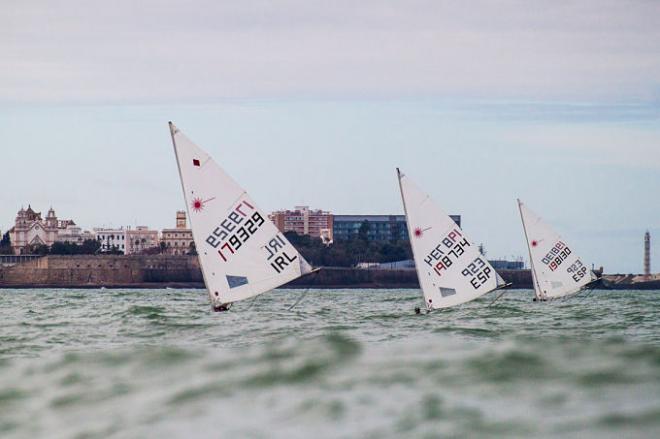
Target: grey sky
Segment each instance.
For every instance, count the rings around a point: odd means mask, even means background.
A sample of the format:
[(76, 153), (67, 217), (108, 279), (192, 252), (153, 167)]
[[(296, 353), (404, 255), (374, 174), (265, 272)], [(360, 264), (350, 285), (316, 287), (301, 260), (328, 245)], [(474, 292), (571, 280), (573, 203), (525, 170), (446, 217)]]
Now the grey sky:
[(5, 66), (0, 73), (1, 95), (4, 102), (120, 102), (207, 101), (220, 98), (318, 97), (426, 97), (433, 96), (552, 99), (657, 99), (660, 74), (660, 2), (648, 1), (434, 1), (241, 1), (215, 1), (121, 0), (109, 2), (80, 0), (62, 1), (9, 1), (0, 17), (0, 48)]
[(45, 211), (52, 204), (62, 216), (75, 218), (82, 226), (144, 224), (159, 228), (173, 225), (174, 210), (183, 207), (166, 122), (171, 119), (218, 160), (267, 210), (304, 203), (342, 213), (400, 213), (401, 209), (393, 168), (400, 166), (450, 211), (465, 215), (465, 228), (495, 256), (525, 255), (515, 203), (517, 195), (554, 224), (590, 259), (612, 271), (641, 271), (641, 235), (647, 227), (657, 234), (653, 250), (660, 249), (660, 210), (656, 199), (660, 183), (660, 2), (642, 1), (507, 1), (312, 2), (130, 1), (96, 2), (74, 1), (8, 1), (0, 17), (0, 131), (0, 156), (5, 184), (0, 197), (0, 229), (6, 230), (22, 203)]

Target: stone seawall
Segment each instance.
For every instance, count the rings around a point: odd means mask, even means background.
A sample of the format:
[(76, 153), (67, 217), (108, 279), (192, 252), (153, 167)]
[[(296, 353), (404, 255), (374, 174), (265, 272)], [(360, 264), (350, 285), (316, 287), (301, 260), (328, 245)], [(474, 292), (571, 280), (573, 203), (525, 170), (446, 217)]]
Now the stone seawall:
[(113, 287), (126, 286), (135, 287), (155, 285), (159, 287), (169, 283), (204, 284), (197, 257), (156, 255), (152, 256), (104, 256), (48, 256), (24, 263), (0, 269), (0, 287)]
[[(61, 288), (96, 288), (101, 287), (116, 288), (120, 287), (133, 288), (192, 287), (204, 288), (204, 284), (197, 256), (167, 256), (163, 255), (145, 256), (100, 256), (48, 256), (9, 267), (0, 268), (0, 288), (36, 288), (40, 287)], [(300, 288), (419, 288), (416, 270), (365, 270), (350, 268), (326, 267), (317, 272), (291, 282), (287, 287)], [(499, 272), (507, 282), (512, 282), (516, 288), (531, 288), (531, 275), (529, 270), (504, 270)]]

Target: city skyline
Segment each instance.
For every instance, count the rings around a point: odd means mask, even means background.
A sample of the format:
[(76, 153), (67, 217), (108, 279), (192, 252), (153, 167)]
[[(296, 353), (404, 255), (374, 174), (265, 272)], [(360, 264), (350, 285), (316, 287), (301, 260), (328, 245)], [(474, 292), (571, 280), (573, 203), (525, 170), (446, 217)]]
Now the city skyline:
[[(268, 211), (304, 204), (344, 214), (403, 214), (394, 168), (399, 167), (450, 212), (462, 215), (467, 233), (494, 257), (527, 256), (515, 199), (520, 197), (572, 243), (583, 257), (610, 272), (642, 272), (642, 233), (660, 234), (660, 208), (655, 201), (660, 176), (660, 6), (653, 2), (592, 1), (532, 9), (517, 1), (470, 4), (416, 1), (415, 7), (377, 2), (318, 4), (313, 7), (293, 0), (277, 5), (258, 3), (264, 14), (254, 14), (253, 3), (196, 2), (203, 14), (190, 14), (191, 5), (173, 1), (92, 5), (76, 1), (56, 6), (43, 1), (17, 4), (0, 17), (0, 50), (7, 68), (0, 72), (0, 127), (4, 134), (0, 153), (8, 186), (0, 198), (0, 230), (7, 231), (22, 203), (44, 210), (51, 206), (84, 225), (171, 227), (171, 214), (184, 206), (166, 121), (172, 120), (194, 141), (205, 148)], [(658, 254), (658, 240), (653, 240), (651, 254)]]
[[(192, 243), (192, 236), (190, 233), (190, 229), (186, 229), (186, 218), (187, 213), (183, 211), (176, 211), (176, 227), (168, 227), (151, 229), (149, 225), (122, 225), (115, 227), (95, 226), (83, 228), (86, 235), (91, 230), (93, 234), (100, 233), (108, 233), (116, 231), (129, 232), (134, 231), (147, 230), (151, 232), (157, 232), (160, 240), (167, 241), (166, 232), (176, 231), (181, 228), (185, 228), (190, 236), (185, 239)], [(309, 209), (309, 206), (295, 206), (290, 209), (281, 209), (270, 212), (268, 217), (283, 231), (284, 222), (280, 225), (277, 220), (273, 217), (279, 214), (292, 213), (302, 208), (312, 211), (338, 217), (367, 216), (391, 216), (382, 214), (372, 215), (356, 215), (328, 212), (321, 209)], [(490, 259), (513, 261), (525, 260), (528, 267), (529, 260), (523, 255), (512, 255), (490, 255)], [(647, 257), (652, 253), (651, 247), (647, 242), (647, 237), (651, 235), (647, 229), (644, 233), (644, 272), (646, 272), (647, 265), (647, 261), (652, 259)], [(488, 249), (483, 242), (474, 242), (479, 245), (481, 250), (488, 254)], [(457, 224), (461, 225), (461, 215), (451, 215)], [(4, 230), (0, 229), (3, 234), (11, 229), (12, 226)], [(66, 222), (76, 225), (73, 220), (66, 220)], [(322, 232), (319, 237), (323, 239)], [(53, 210), (51, 205), (49, 212)], [(28, 211), (30, 208), (30, 204), (28, 204)], [(294, 226), (291, 230), (295, 230)]]

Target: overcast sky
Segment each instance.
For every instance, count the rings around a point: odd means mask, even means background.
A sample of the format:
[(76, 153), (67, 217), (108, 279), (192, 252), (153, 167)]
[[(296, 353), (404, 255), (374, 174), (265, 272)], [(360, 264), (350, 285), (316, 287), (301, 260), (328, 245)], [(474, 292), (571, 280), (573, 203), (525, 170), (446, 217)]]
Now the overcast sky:
[(526, 254), (515, 198), (519, 196), (550, 222), (589, 260), (611, 272), (639, 272), (642, 268), (642, 234), (648, 228), (653, 234), (656, 260), (660, 254), (660, 2), (648, 1), (338, 1), (330, 2), (296, 1), (28, 1), (8, 0), (0, 17), (0, 160), (4, 185), (0, 195), (0, 230), (10, 227), (21, 204), (45, 211), (52, 205), (62, 218), (72, 218), (85, 228), (143, 224), (158, 228), (174, 225), (174, 211), (184, 207), (166, 121), (171, 120), (206, 149), (268, 210), (306, 204), (340, 213), (402, 213), (394, 169), (398, 165), (449, 211), (464, 215), (464, 226), (474, 241), (483, 242), (492, 258)]

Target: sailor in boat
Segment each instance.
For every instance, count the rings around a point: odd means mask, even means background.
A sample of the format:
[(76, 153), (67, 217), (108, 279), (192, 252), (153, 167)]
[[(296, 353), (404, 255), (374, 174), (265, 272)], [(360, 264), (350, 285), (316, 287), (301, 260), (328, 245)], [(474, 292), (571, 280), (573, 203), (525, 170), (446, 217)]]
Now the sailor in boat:
[(213, 308), (214, 313), (215, 312), (222, 312), (227, 311), (230, 309), (231, 305), (231, 303), (228, 303), (226, 304), (215, 305)]

